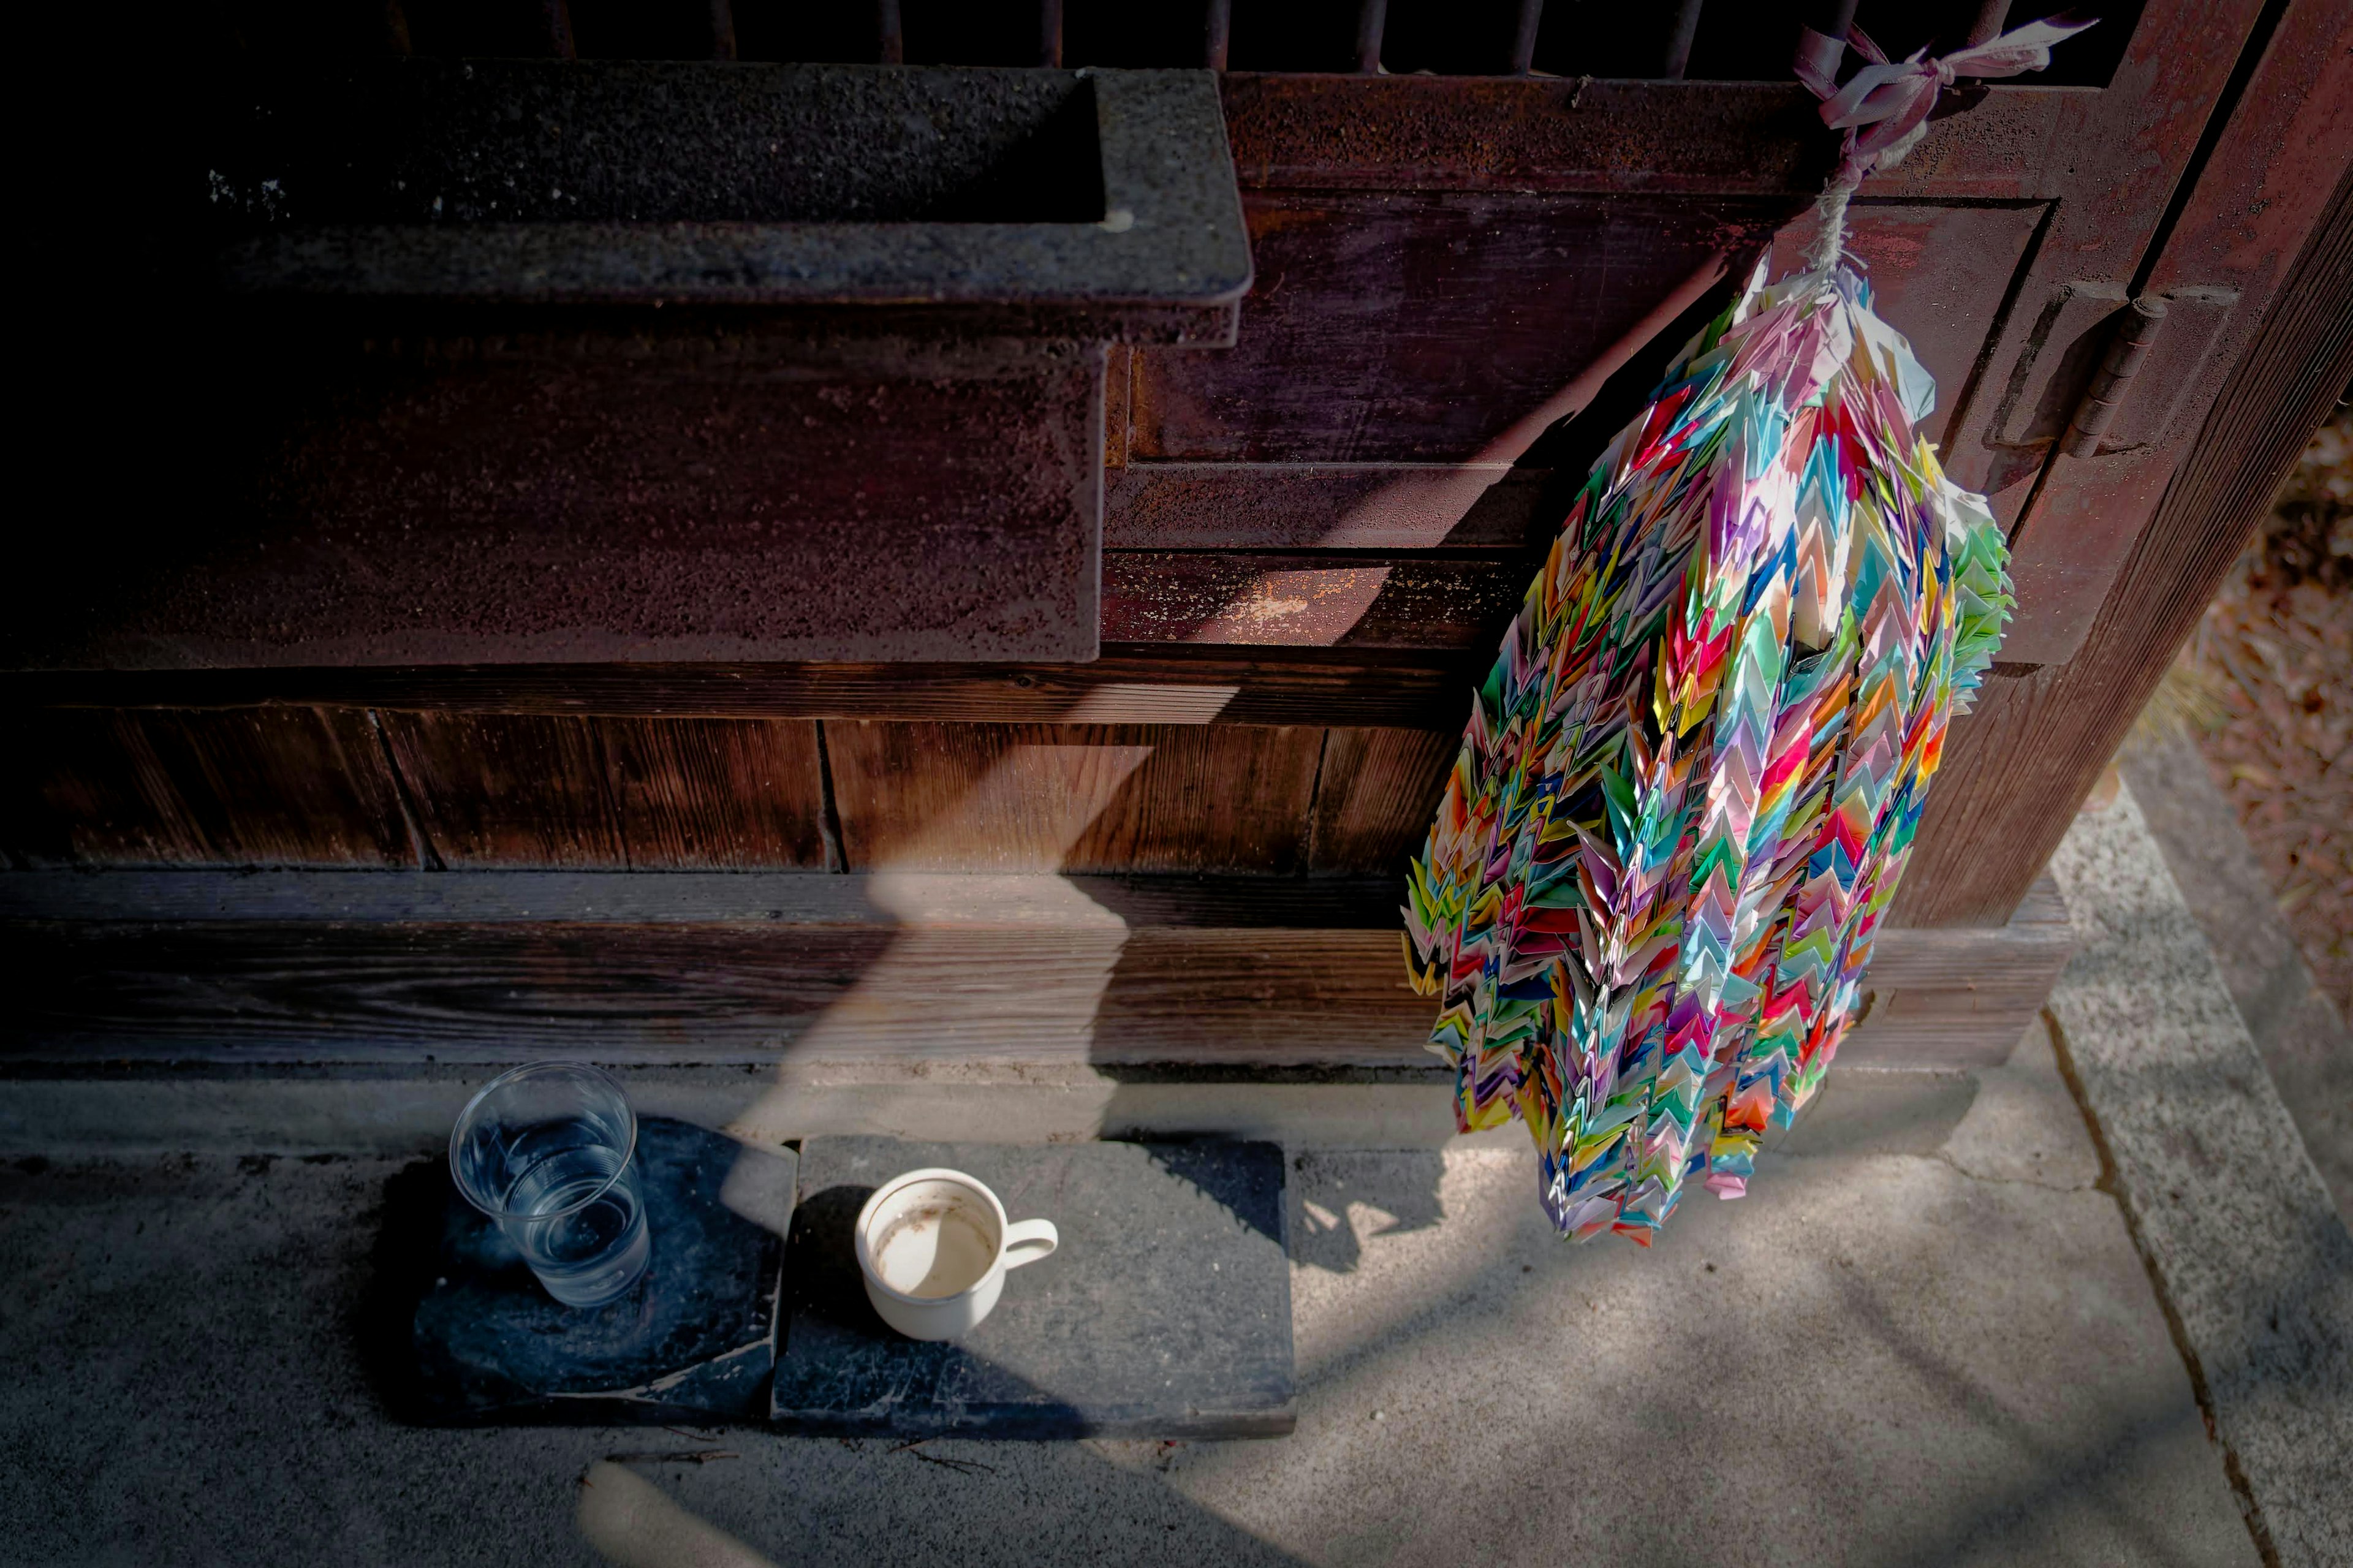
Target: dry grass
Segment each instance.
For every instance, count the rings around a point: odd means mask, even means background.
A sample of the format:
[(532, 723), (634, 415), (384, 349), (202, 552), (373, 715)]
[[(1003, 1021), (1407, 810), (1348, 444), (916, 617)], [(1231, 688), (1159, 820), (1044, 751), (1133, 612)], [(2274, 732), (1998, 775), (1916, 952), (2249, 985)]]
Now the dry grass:
[(2189, 729), (2232, 803), (2316, 978), (2341, 1012), (2353, 1016), (2353, 410), (2342, 405), (2315, 438), (2280, 493), (2272, 518), (2223, 586), (2189, 646), (2151, 705), (2150, 720)]

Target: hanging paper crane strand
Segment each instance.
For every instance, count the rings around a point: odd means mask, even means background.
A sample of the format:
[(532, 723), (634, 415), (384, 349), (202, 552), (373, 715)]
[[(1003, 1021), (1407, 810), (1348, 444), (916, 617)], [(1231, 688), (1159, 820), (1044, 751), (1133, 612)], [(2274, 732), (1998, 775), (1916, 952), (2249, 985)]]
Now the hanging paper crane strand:
[(1430, 834), (1409, 879), (1405, 935), (1413, 984), (1443, 999), (1431, 1046), (1455, 1070), (1458, 1124), (1467, 1131), (1523, 1119), (1537, 1144), (1544, 1205), (1565, 1236), (1622, 1234), (1647, 1245), (1694, 1176), (1726, 1198), (1744, 1193), (1763, 1133), (1789, 1121), (1820, 1083), (1849, 1024), (1876, 931), (1899, 882), (1950, 717), (1976, 690), (2010, 608), (2003, 542), (1982, 500), (1951, 485), (1916, 431), (1935, 392), (1905, 342), (1874, 314), (1863, 279), (1841, 267), (1748, 287), (1673, 363), (1649, 406), (1611, 442), (1576, 498), (1479, 690)]

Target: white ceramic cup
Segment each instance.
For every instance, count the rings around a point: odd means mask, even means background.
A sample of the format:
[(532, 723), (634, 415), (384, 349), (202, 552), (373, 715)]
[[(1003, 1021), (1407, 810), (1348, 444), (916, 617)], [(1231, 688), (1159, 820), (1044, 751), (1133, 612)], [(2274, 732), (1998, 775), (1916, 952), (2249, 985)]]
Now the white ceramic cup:
[(953, 1340), (973, 1330), (987, 1316), (999, 1300), (1008, 1270), (1050, 1257), (1060, 1246), (1057, 1227), (1043, 1218), (1009, 1223), (1000, 1200), (983, 1182), (953, 1169), (926, 1168), (902, 1173), (881, 1185), (865, 1203), (855, 1226), (855, 1248), (869, 1298), (882, 1321), (902, 1333), (918, 1340)]

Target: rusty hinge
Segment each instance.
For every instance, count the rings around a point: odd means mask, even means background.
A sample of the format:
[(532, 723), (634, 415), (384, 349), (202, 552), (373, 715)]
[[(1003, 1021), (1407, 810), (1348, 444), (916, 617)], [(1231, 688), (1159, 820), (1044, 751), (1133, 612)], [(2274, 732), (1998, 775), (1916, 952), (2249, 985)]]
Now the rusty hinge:
[(2239, 295), (2227, 288), (2179, 287), (2129, 300), (2120, 284), (2078, 280), (2059, 287), (2026, 335), (1989, 435), (1993, 445), (2025, 447), (2053, 443), (2070, 458), (2081, 458), (2135, 450), (2164, 442), (2211, 391), (2201, 372), (2220, 344)]
[(2063, 452), (2079, 458), (2094, 455), (2165, 322), (2168, 308), (2163, 300), (2142, 294), (2118, 313), (2119, 319), (2103, 359), (2073, 412), (2061, 443)]

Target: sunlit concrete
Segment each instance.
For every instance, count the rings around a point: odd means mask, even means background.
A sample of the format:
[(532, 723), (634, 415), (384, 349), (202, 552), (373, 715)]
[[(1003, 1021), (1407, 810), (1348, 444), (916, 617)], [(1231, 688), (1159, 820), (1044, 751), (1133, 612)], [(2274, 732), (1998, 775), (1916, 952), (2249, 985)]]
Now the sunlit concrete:
[[(1737, 1205), (1696, 1196), (1654, 1250), (1557, 1245), (1535, 1206), (1532, 1159), (1510, 1140), (1441, 1150), (1302, 1152), (1295, 1157), (1294, 1280), (1302, 1394), (1298, 1434), (1255, 1444), (923, 1445), (786, 1440), (753, 1430), (408, 1431), (386, 1423), (359, 1352), (375, 1205), (396, 1161), (202, 1156), (7, 1166), (0, 1176), (0, 1444), (1, 1561), (12, 1563), (1014, 1563), (1112, 1560), (1133, 1563), (2253, 1563), (2253, 1550), (2145, 1272), (2039, 1029), (2000, 1072), (1887, 1084), (1860, 1073), (1784, 1146)], [(607, 1457), (715, 1449), (737, 1458), (593, 1468)]]

